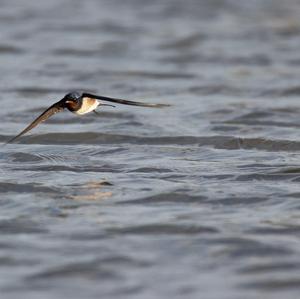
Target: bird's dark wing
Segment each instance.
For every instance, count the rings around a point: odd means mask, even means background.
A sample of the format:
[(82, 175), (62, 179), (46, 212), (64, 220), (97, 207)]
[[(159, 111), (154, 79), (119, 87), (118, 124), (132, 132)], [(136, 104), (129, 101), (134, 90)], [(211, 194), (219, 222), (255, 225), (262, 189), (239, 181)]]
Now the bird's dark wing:
[(16, 136), (9, 140), (7, 143), (11, 143), (15, 141), (15, 140), (29, 131), (35, 127), (40, 123), (46, 120), (53, 115), (59, 112), (64, 111), (62, 110), (66, 107), (65, 106), (63, 101), (59, 101), (51, 106), (47, 109), (38, 117), (28, 126), (21, 132)]
[(159, 104), (145, 103), (132, 101), (128, 100), (112, 98), (103, 96), (95, 95), (87, 93), (83, 93), (81, 97), (85, 97), (97, 99), (105, 101), (107, 101), (122, 104), (129, 105), (146, 107), (159, 108), (170, 106), (171, 105), (165, 104)]

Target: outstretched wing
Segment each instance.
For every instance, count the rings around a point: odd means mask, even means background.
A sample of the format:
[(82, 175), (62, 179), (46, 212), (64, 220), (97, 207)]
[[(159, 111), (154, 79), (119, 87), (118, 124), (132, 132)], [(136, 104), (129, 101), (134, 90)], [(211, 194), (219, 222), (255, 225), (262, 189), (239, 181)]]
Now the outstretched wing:
[(103, 96), (95, 95), (87, 93), (83, 93), (82, 95), (83, 99), (85, 97), (97, 99), (105, 101), (107, 101), (122, 104), (129, 105), (147, 107), (156, 108), (160, 108), (169, 106), (171, 105), (165, 104), (159, 104), (145, 103), (132, 101), (128, 100), (112, 98)]
[(15, 141), (15, 140), (29, 131), (35, 127), (42, 122), (46, 120), (53, 115), (64, 110), (65, 107), (62, 101), (59, 101), (51, 106), (47, 109), (38, 117), (28, 126), (21, 132), (16, 136), (9, 140), (7, 143), (11, 143)]

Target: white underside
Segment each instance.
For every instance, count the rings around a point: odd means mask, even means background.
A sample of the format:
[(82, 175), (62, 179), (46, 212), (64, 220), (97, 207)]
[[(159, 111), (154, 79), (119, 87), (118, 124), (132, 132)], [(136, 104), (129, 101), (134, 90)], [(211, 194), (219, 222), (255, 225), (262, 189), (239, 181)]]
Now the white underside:
[(75, 114), (79, 115), (83, 115), (87, 113), (91, 112), (97, 108), (100, 103), (98, 100), (95, 103), (89, 107), (87, 107), (87, 106), (83, 104), (81, 108), (73, 113), (75, 113)]

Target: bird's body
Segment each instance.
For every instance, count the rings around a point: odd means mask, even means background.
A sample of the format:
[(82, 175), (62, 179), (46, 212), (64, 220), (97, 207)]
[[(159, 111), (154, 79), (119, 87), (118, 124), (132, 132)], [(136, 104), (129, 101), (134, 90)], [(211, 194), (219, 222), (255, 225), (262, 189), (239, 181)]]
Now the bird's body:
[(80, 102), (80, 104), (77, 108), (75, 104), (69, 103), (69, 105), (67, 107), (69, 110), (78, 115), (83, 115), (90, 112), (94, 111), (100, 104), (99, 100), (87, 97), (83, 97)]
[(46, 120), (53, 115), (66, 109), (78, 115), (83, 115), (93, 111), (99, 106), (115, 106), (102, 103), (101, 100), (104, 101), (114, 102), (115, 103), (129, 105), (146, 107), (159, 108), (164, 107), (170, 105), (162, 104), (152, 104), (132, 101), (101, 96), (91, 94), (87, 93), (71, 92), (69, 93), (62, 99), (48, 108), (27, 127), (21, 132), (16, 136), (8, 141), (8, 143), (12, 143), (18, 138), (26, 133), (35, 127), (40, 123)]

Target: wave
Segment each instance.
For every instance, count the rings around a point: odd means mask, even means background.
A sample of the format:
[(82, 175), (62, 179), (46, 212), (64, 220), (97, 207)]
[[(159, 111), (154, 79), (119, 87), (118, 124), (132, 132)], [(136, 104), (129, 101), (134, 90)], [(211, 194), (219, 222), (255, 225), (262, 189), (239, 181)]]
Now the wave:
[[(254, 149), (258, 150), (275, 152), (279, 151), (290, 152), (295, 152), (300, 151), (300, 141), (278, 140), (274, 140), (262, 138), (243, 138), (231, 136), (170, 136), (152, 137), (112, 134), (89, 132), (81, 132), (79, 133), (51, 133), (40, 135), (30, 135), (19, 139), (23, 144), (66, 145), (95, 145), (100, 144), (105, 145), (110, 144), (114, 145), (119, 144), (150, 145), (156, 145), (201, 146), (209, 146), (218, 149), (223, 149), (234, 150), (241, 149), (250, 150)], [(0, 135), (0, 141), (4, 142), (13, 137), (11, 136)]]

